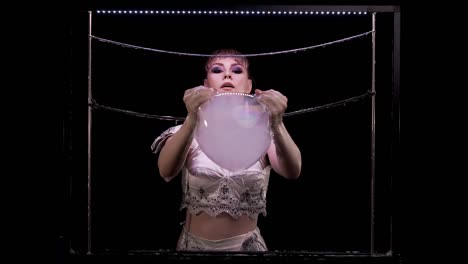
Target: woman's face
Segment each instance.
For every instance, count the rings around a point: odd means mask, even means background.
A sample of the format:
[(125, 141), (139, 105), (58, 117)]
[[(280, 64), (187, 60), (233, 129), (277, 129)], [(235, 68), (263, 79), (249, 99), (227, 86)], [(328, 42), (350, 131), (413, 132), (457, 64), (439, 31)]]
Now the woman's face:
[(252, 86), (252, 81), (248, 78), (248, 74), (247, 69), (233, 58), (225, 57), (227, 58), (218, 58), (212, 61), (208, 68), (207, 76), (204, 82), (204, 86), (208, 88), (214, 88), (218, 92), (229, 92), (250, 93)]

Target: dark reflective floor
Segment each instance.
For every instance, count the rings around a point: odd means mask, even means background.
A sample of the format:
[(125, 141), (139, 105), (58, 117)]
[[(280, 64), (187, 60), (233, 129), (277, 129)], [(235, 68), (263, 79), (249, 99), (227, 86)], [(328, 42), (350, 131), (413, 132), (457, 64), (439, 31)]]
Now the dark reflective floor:
[(250, 252), (240, 253), (221, 253), (217, 252), (207, 253), (171, 252), (156, 251), (140, 251), (136, 252), (124, 252), (120, 253), (116, 252), (100, 253), (90, 255), (86, 255), (73, 254), (64, 256), (64, 263), (200, 263), (294, 263), (360, 263), (365, 264), (369, 263), (388, 264), (404, 263), (401, 257), (389, 254), (387, 255), (374, 255), (354, 253), (350, 254), (346, 253), (322, 252), (270, 252), (254, 253)]

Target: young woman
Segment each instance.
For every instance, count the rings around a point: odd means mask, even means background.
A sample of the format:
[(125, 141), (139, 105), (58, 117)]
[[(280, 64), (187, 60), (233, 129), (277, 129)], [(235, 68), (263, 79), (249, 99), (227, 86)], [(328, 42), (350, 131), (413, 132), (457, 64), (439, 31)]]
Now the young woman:
[(152, 152), (159, 153), (158, 164), (160, 175), (168, 182), (182, 172), (183, 200), (181, 208), (187, 208), (186, 220), (177, 245), (177, 250), (186, 251), (200, 250), (211, 251), (266, 251), (267, 247), (257, 226), (257, 218), (260, 213), (266, 215), (266, 195), (271, 168), (285, 178), (296, 179), (301, 174), (301, 155), (300, 151), (288, 132), (282, 120), (283, 115), (287, 107), (287, 98), (276, 90), (254, 90), (259, 102), (265, 106), (270, 115), (270, 122), (273, 138), (265, 156), (248, 169), (233, 174), (211, 161), (200, 148), (193, 135), (197, 124), (199, 107), (219, 92), (252, 93), (252, 81), (249, 75), (249, 63), (246, 57), (228, 55), (243, 55), (236, 50), (218, 50), (207, 60), (205, 85), (186, 90), (183, 98), (188, 114), (183, 124), (170, 128), (157, 137), (152, 146)]

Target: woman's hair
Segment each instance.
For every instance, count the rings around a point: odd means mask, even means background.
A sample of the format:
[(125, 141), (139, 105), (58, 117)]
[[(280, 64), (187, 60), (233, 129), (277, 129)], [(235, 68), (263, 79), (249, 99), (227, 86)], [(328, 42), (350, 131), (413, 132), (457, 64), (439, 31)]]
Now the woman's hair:
[(246, 70), (249, 77), (250, 77), (249, 64), (248, 58), (244, 56), (235, 56), (233, 57), (229, 55), (243, 55), (242, 53), (235, 49), (220, 49), (213, 52), (206, 62), (205, 67), (206, 72), (208, 72), (213, 61), (219, 58), (227, 58), (232, 57), (235, 61), (243, 66)]

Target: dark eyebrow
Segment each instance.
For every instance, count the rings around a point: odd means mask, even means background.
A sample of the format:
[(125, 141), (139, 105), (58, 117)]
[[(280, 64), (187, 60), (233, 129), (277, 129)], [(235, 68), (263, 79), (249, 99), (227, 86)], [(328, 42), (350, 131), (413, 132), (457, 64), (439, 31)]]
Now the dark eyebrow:
[(210, 68), (216, 65), (216, 66), (220, 66), (224, 68), (224, 65), (220, 63), (214, 63), (210, 65)]
[(242, 64), (238, 63), (234, 63), (236, 64), (232, 64), (231, 67), (231, 68), (237, 66), (242, 66), (240, 67), (245, 68)]
[[(209, 68), (211, 68), (215, 66), (219, 66), (223, 68), (224, 68), (224, 65), (220, 63), (215, 63), (211, 64)], [(238, 66), (242, 67), (244, 70), (245, 68), (242, 64), (238, 63), (235, 63), (230, 66), (232, 68)]]

